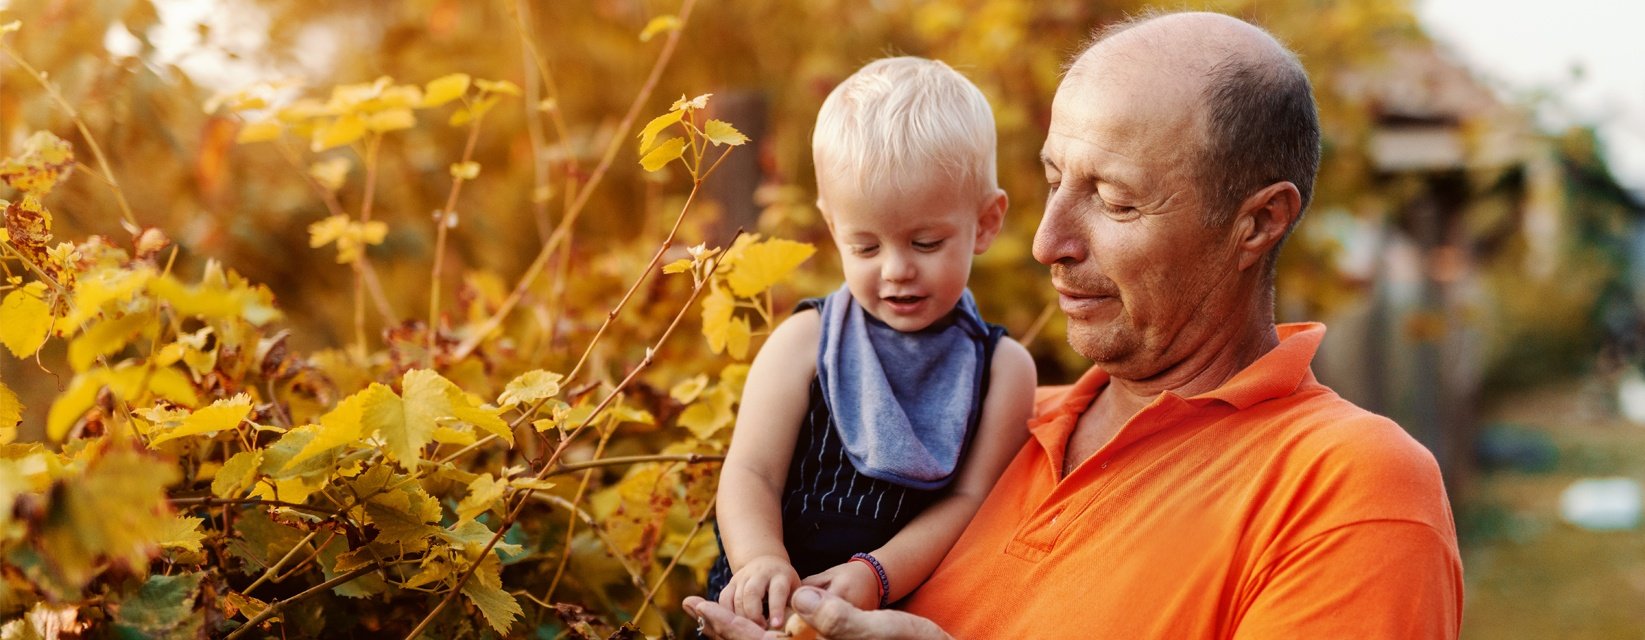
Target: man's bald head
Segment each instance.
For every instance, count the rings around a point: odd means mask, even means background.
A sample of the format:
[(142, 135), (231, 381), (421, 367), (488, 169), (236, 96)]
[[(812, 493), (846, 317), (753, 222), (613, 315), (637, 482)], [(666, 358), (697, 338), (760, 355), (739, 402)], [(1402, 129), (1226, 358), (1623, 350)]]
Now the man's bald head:
[(1197, 13), (1145, 14), (1106, 27), (1071, 61), (1064, 83), (1101, 81), (1089, 75), (1119, 72), (1154, 74), (1158, 91), (1179, 93), (1198, 110), (1202, 146), (1195, 173), (1208, 210), (1208, 223), (1215, 225), (1230, 219), (1247, 196), (1270, 184), (1283, 181), (1293, 182), (1301, 196), (1303, 210), (1309, 204), (1320, 155), (1320, 131), (1310, 83), (1297, 57), (1264, 30), (1238, 19), (1217, 13)]

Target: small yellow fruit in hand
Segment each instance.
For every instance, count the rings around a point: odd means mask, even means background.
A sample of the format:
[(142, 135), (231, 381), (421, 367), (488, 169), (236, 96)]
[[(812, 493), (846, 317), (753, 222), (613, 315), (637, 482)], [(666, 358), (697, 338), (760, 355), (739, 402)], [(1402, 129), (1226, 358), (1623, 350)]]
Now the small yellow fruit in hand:
[(785, 636), (791, 640), (817, 640), (819, 633), (797, 614), (792, 614), (787, 618), (784, 628)]

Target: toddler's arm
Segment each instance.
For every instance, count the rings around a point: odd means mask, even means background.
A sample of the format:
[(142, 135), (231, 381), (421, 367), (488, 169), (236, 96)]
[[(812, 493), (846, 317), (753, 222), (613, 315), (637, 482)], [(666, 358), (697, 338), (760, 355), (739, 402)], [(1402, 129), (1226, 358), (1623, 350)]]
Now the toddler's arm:
[(815, 376), (820, 324), (818, 312), (809, 310), (794, 314), (772, 333), (751, 364), (727, 457), (722, 468), (718, 493), (717, 519), (732, 578), (719, 597), (721, 603), (741, 615), (767, 626), (779, 626), (786, 617), (789, 594), (800, 585), (784, 545), (779, 501), (808, 401), (810, 383)]
[[(895, 602), (912, 592), (932, 573), (974, 515), (1002, 472), (1029, 436), (1025, 426), (1032, 412), (1037, 370), (1026, 349), (1010, 338), (1001, 338), (991, 363), (990, 385), (977, 433), (949, 493), (924, 510), (881, 548), (869, 551), (881, 563), (890, 584), (886, 602)], [(822, 587), (866, 610), (878, 607), (879, 577), (868, 563), (852, 561), (807, 578), (802, 583)]]

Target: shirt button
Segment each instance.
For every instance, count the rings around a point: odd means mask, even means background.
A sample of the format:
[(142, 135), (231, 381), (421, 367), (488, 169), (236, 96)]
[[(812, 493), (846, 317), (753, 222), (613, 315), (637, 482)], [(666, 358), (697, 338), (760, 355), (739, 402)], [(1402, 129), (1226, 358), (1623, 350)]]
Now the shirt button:
[(1108, 464), (1109, 463), (1105, 462), (1100, 465), (1100, 469), (1104, 469), (1108, 468)]

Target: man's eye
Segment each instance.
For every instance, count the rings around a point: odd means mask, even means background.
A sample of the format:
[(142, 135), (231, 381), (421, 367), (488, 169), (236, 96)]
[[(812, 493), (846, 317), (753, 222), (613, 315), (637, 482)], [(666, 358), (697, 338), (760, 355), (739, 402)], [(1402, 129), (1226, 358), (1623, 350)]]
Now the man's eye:
[(935, 240), (926, 242), (916, 241), (912, 243), (917, 250), (926, 251), (933, 251), (941, 247), (944, 241), (940, 240)]
[(1060, 182), (1050, 182), (1048, 185), (1048, 192), (1051, 194), (1055, 194), (1060, 186)]
[(1112, 204), (1104, 200), (1099, 199), (1099, 203), (1103, 211), (1110, 216), (1123, 218), (1137, 215), (1136, 207)]

